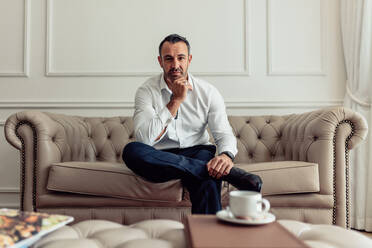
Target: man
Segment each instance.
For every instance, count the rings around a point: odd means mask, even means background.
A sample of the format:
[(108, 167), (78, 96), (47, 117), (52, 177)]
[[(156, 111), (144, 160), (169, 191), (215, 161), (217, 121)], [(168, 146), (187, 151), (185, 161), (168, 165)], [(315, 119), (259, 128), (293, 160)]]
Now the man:
[[(260, 191), (262, 183), (260, 177), (246, 172), (233, 166), (233, 159), (237, 152), (236, 139), (227, 118), (223, 99), (215, 87), (187, 72), (192, 59), (189, 42), (184, 37), (174, 34), (168, 36), (160, 43), (158, 61), (164, 72), (147, 80), (137, 91), (135, 98), (134, 128), (137, 142), (128, 143), (123, 152), (123, 159), (128, 167), (135, 173), (152, 182), (163, 182), (174, 179), (180, 179), (189, 192), (192, 205), (192, 213), (207, 214), (214, 214), (221, 209), (221, 181), (225, 180), (239, 189), (246, 190)], [(218, 155), (215, 157), (216, 147), (209, 143), (209, 136), (206, 129), (208, 125), (218, 148)]]

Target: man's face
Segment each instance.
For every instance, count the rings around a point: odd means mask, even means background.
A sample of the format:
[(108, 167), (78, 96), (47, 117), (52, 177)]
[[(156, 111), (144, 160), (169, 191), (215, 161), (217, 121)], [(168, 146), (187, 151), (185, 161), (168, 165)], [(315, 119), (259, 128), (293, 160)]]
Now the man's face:
[(158, 60), (160, 65), (163, 69), (166, 82), (172, 82), (177, 79), (182, 77), (187, 78), (188, 68), (192, 58), (192, 55), (189, 56), (187, 46), (184, 42), (177, 42), (173, 44), (169, 42), (164, 42), (161, 51), (161, 56), (158, 56)]

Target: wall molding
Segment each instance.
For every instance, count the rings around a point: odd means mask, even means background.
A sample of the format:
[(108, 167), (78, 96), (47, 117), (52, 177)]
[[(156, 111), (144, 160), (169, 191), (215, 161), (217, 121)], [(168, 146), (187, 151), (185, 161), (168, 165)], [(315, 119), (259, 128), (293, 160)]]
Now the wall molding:
[[(14, 100), (4, 101), (0, 101), (0, 109), (134, 109), (134, 101), (114, 101), (110, 100), (90, 101), (73, 101), (65, 99), (67, 100), (51, 101), (42, 101), (38, 100), (20, 101)], [(317, 108), (324, 107), (339, 106), (343, 104), (343, 99), (338, 100), (320, 101), (264, 101), (260, 100), (255, 101), (239, 100), (226, 100), (225, 104), (227, 108), (252, 108), (256, 109), (269, 108), (277, 109), (284, 108)]]
[(0, 207), (7, 208), (15, 209), (19, 209), (20, 208), (20, 204), (18, 203), (0, 203)]
[(18, 193), (16, 194), (20, 193), (20, 191), (19, 187), (0, 187), (0, 194), (3, 193)]
[(225, 101), (225, 104), (228, 109), (237, 108), (263, 109), (285, 109), (289, 108), (294, 109), (302, 109), (315, 108), (332, 107), (339, 106), (343, 105), (343, 100), (331, 100), (329, 101)]
[(321, 69), (318, 71), (300, 71), (292, 70), (294, 71), (280, 70), (274, 69), (272, 63), (272, 55), (271, 20), (271, 4), (272, 0), (266, 0), (266, 15), (267, 27), (266, 31), (267, 37), (267, 75), (272, 76), (326, 76), (327, 74), (327, 24), (326, 16), (327, 10), (327, 1), (318, 0), (320, 3), (320, 27), (321, 49), (320, 53), (321, 57)]
[[(51, 36), (52, 33), (51, 28), (53, 21), (52, 12), (53, 0), (47, 0), (46, 27), (46, 64), (45, 66), (46, 70), (45, 75), (49, 77), (144, 77), (156, 75), (160, 71), (148, 72), (149, 71), (141, 72), (129, 72), (121, 71), (123, 72), (101, 71), (88, 72), (86, 71), (57, 71), (53, 70), (51, 63), (53, 60), (51, 46), (52, 37)], [(251, 58), (250, 53), (250, 38), (251, 28), (250, 11), (251, 7), (250, 2), (252, 0), (242, 0), (243, 4), (243, 32), (244, 62), (244, 70), (239, 72), (193, 72), (193, 75), (200, 76), (251, 76), (250, 65)]]
[[(98, 110), (103, 109), (130, 110), (134, 110), (134, 102), (126, 101), (26, 101), (0, 101), (0, 109), (8, 110), (12, 109), (14, 112), (24, 110), (33, 110), (37, 109), (43, 111), (64, 110), (73, 109), (88, 110), (93, 109)], [(247, 101), (243, 100), (239, 101), (233, 100), (235, 101), (226, 101), (225, 105), (228, 110), (238, 109), (243, 110), (301, 110), (305, 111), (328, 107), (343, 106), (343, 100), (317, 101)], [(0, 119), (0, 128), (5, 126), (6, 119)]]
[(30, 25), (29, 27), (30, 9), (30, 5), (29, 0), (23, 0), (24, 4), (24, 13), (23, 38), (23, 71), (19, 72), (0, 72), (0, 77), (28, 77), (29, 75), (29, 50), (30, 46), (29, 41), (29, 33)]

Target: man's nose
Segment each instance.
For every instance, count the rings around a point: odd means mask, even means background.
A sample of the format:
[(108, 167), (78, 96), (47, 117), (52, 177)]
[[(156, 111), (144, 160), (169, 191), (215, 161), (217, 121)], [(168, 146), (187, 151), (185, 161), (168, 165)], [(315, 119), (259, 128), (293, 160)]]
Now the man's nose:
[(178, 68), (179, 64), (178, 60), (176, 59), (175, 58), (172, 62), (172, 68)]

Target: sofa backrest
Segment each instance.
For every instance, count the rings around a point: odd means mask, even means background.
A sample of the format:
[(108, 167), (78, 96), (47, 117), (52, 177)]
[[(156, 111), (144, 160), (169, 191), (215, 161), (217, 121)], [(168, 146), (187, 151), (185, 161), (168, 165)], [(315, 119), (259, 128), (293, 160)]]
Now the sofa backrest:
[[(233, 131), (237, 138), (238, 153), (235, 162), (238, 163), (251, 163), (273, 161), (279, 161), (284, 160), (283, 143), (281, 142), (282, 136), (282, 129), (286, 120), (290, 116), (229, 116), (229, 120), (232, 127)], [(93, 149), (94, 156), (86, 156), (86, 160), (90, 160), (118, 162), (122, 162), (121, 154), (124, 146), (129, 142), (134, 141), (133, 119), (129, 117), (94, 118), (83, 118), (79, 117), (86, 127), (87, 136), (90, 142), (85, 142), (87, 146), (92, 146), (84, 150)], [(213, 143), (213, 136), (211, 140)]]
[(122, 157), (122, 151), (126, 144), (130, 142), (135, 141), (134, 132), (134, 128), (133, 121), (131, 117), (114, 117), (110, 118), (85, 118), (84, 120), (90, 128), (90, 138), (94, 144), (95, 156), (96, 161), (123, 162)]
[(283, 138), (282, 131), (287, 119), (291, 116), (229, 116), (229, 121), (232, 127), (234, 133), (237, 138), (237, 143), (238, 153), (235, 159), (234, 163), (255, 163), (259, 162), (282, 161), (285, 159)]

